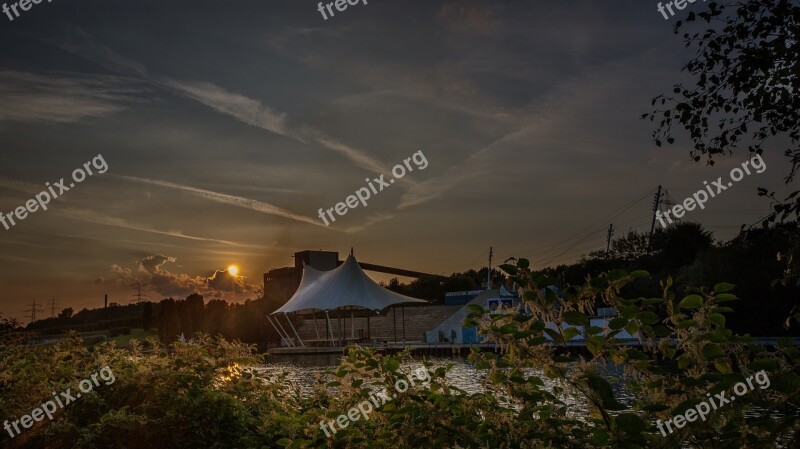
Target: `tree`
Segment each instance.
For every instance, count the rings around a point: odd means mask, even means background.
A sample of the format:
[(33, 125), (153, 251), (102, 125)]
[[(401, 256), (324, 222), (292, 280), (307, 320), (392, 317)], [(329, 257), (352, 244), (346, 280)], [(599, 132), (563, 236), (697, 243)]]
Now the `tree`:
[[(696, 54), (683, 68), (691, 77), (691, 85), (675, 84), (672, 95), (659, 95), (652, 100), (655, 110), (642, 116), (659, 123), (652, 136), (657, 146), (675, 143), (674, 129), (682, 129), (688, 133), (693, 145), (690, 155), (698, 162), (704, 154), (708, 164), (713, 165), (715, 155), (730, 154), (741, 145), (747, 145), (751, 153), (761, 154), (768, 144), (782, 146), (791, 166), (784, 179), (787, 184), (792, 182), (800, 166), (800, 67), (800, 5), (791, 0), (745, 0), (729, 4), (709, 3), (709, 10), (698, 14), (689, 13), (686, 20), (677, 22), (674, 30), (676, 34), (682, 33), (686, 46), (697, 50)], [(764, 219), (764, 226), (790, 219), (796, 221), (800, 218), (800, 191), (796, 191), (781, 201), (765, 189), (759, 189), (759, 194), (773, 199), (774, 212)], [(800, 282), (800, 248), (796, 240), (784, 256), (788, 269), (786, 280), (794, 279)]]
[(73, 316), (74, 312), (73, 308), (68, 308), (64, 309), (59, 313), (58, 318), (67, 319), (71, 318)]
[(180, 332), (181, 322), (179, 317), (177, 305), (175, 300), (171, 298), (161, 301), (159, 309), (158, 326), (158, 333), (161, 342), (167, 344), (172, 343), (178, 339)]
[(155, 320), (155, 318), (153, 314), (152, 303), (148, 301), (144, 303), (142, 321), (142, 325), (145, 332), (151, 329)]
[(19, 321), (13, 318), (4, 318), (0, 313), (0, 339), (4, 339), (7, 337), (19, 328), (21, 324)]

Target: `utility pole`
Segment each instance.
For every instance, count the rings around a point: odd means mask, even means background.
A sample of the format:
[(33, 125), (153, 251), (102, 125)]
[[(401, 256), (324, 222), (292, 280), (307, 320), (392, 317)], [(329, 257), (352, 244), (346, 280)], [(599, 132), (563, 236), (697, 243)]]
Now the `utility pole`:
[(55, 317), (56, 315), (56, 307), (60, 306), (60, 304), (56, 301), (54, 297), (52, 297), (51, 302), (51, 317)]
[(30, 321), (31, 323), (35, 321), (36, 321), (36, 313), (39, 312), (44, 312), (44, 310), (40, 308), (36, 301), (36, 300), (34, 296), (30, 309), (23, 311), (30, 314)]
[(607, 242), (606, 259), (608, 260), (610, 257), (610, 244), (614, 229), (613, 228), (613, 224), (610, 224), (609, 227), (607, 237)]
[(650, 235), (648, 241), (648, 248), (647, 252), (649, 253), (652, 247), (652, 240), (654, 232), (656, 219), (656, 214), (659, 210), (661, 199), (661, 195), (662, 187), (663, 186), (659, 185), (654, 199), (653, 208), (653, 214), (651, 226)]
[(137, 298), (135, 302), (136, 304), (140, 304), (142, 302), (142, 298), (145, 297), (147, 297), (147, 295), (143, 295), (141, 292), (141, 284), (139, 284), (138, 287), (138, 293), (131, 296)]
[(491, 290), (491, 268), (493, 252), (493, 247), (490, 246), (489, 261), (487, 275), (487, 290)]

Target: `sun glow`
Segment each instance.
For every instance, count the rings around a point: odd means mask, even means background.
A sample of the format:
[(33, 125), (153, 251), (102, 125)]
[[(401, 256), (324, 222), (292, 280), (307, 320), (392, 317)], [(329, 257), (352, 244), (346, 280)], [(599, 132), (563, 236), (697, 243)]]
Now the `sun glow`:
[(235, 265), (230, 265), (227, 269), (230, 275), (235, 276), (238, 274), (239, 270), (239, 268)]

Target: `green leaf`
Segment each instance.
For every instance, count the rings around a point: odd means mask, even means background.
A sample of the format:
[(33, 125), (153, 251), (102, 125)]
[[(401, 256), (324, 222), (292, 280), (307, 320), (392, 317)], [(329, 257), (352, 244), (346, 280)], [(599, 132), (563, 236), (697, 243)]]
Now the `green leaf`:
[(628, 305), (630, 306), (625, 306), (621, 308), (620, 313), (624, 318), (631, 319), (635, 318), (636, 314), (640, 311), (639, 307), (638, 307), (634, 305)]
[(644, 270), (637, 270), (630, 273), (630, 277), (631, 276), (635, 278), (648, 278), (650, 277), (650, 273), (648, 271)]
[(386, 365), (386, 370), (390, 372), (395, 372), (400, 366), (400, 361), (393, 357), (390, 357), (387, 361), (385, 367)]
[(584, 326), (589, 324), (589, 318), (583, 313), (576, 311), (568, 311), (563, 314), (564, 321), (571, 325), (575, 325)]
[(568, 341), (575, 337), (579, 335), (580, 333), (577, 328), (569, 327), (571, 328), (564, 329), (563, 332), (563, 337), (565, 341)]
[(708, 316), (709, 320), (721, 327), (725, 327), (726, 320), (724, 316), (718, 313), (712, 313)]
[(603, 429), (599, 428), (595, 428), (592, 433), (591, 441), (592, 445), (596, 446), (601, 447), (606, 445), (609, 439), (609, 435), (607, 431)]
[(643, 352), (639, 350), (635, 349), (628, 349), (626, 352), (628, 359), (633, 360), (649, 360), (649, 357)]
[(703, 346), (702, 351), (703, 356), (707, 359), (713, 359), (725, 356), (725, 351), (718, 345), (714, 343), (708, 343)]
[(481, 306), (477, 304), (468, 304), (467, 306), (469, 311), (474, 314), (479, 314), (481, 315), (487, 313), (489, 312)]
[(558, 332), (554, 330), (549, 328), (545, 328), (544, 331), (547, 335), (551, 337), (554, 342), (558, 343), (562, 343), (564, 341), (563, 340), (561, 336)]
[(765, 370), (768, 371), (774, 371), (778, 369), (778, 362), (774, 359), (759, 359), (750, 363), (748, 366), (749, 369), (755, 371)]
[(500, 264), (499, 269), (504, 271), (509, 274), (509, 275), (514, 276), (518, 273), (518, 267), (510, 264)]
[(588, 350), (594, 355), (596, 355), (601, 352), (605, 344), (605, 339), (601, 337), (595, 336), (590, 336), (586, 341), (586, 345)]
[(683, 308), (692, 309), (696, 309), (700, 308), (703, 304), (703, 298), (700, 296), (695, 294), (687, 296), (680, 301), (679, 307)]
[(618, 330), (623, 328), (628, 324), (628, 320), (624, 318), (620, 317), (618, 317), (611, 320), (610, 320), (609, 324), (609, 328), (613, 330)]
[(714, 362), (714, 366), (716, 370), (720, 372), (720, 373), (727, 374), (731, 373), (732, 371), (729, 361), (725, 360), (718, 360)]
[(596, 393), (605, 407), (609, 410), (614, 411), (625, 409), (625, 406), (619, 403), (614, 396), (612, 388), (608, 381), (605, 378), (601, 377), (594, 373), (589, 373), (587, 376), (587, 383), (590, 389)]
[(618, 427), (628, 434), (635, 435), (639, 434), (647, 429), (647, 423), (634, 413), (622, 413), (616, 417), (615, 421)]
[(736, 296), (732, 294), (726, 293), (722, 293), (724, 294), (718, 294), (714, 297), (716, 302), (718, 303), (722, 302), (739, 300), (740, 299)]
[(591, 335), (595, 335), (600, 334), (604, 332), (604, 329), (600, 327), (594, 326), (590, 326), (585, 329), (586, 333), (590, 334)]
[(722, 282), (723, 283), (719, 283), (714, 286), (714, 292), (717, 293), (724, 293), (729, 291), (735, 288), (735, 285), (730, 283)]
[(651, 325), (657, 323), (659, 319), (658, 315), (653, 312), (649, 311), (644, 311), (640, 312), (636, 315), (636, 319), (637, 319), (646, 325)]

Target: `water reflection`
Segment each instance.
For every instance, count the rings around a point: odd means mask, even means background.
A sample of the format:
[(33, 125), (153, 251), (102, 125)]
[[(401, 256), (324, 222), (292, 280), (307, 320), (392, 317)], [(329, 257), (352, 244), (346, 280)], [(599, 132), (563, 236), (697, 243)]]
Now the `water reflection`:
[[(321, 354), (317, 355), (271, 355), (265, 369), (268, 374), (285, 373), (288, 381), (298, 388), (302, 396), (307, 397), (311, 395), (316, 377), (328, 369), (337, 367), (342, 357), (340, 354)], [(475, 369), (464, 357), (439, 357), (425, 357), (433, 369), (451, 364), (451, 368), (446, 375), (447, 383), (470, 394), (487, 392), (485, 381), (486, 372)], [(611, 381), (615, 394), (620, 402), (627, 405), (632, 404), (635, 398), (622, 384), (613, 380), (623, 376), (623, 368), (610, 363), (600, 368)], [(576, 395), (562, 394), (558, 397), (567, 404), (569, 414), (576, 417), (587, 417), (589, 413), (588, 400)], [(542, 379), (548, 391), (553, 392), (557, 383), (545, 377), (541, 371), (527, 368), (524, 372), (525, 377), (536, 375)], [(403, 364), (401, 368), (402, 372), (411, 372), (422, 366), (421, 359), (415, 359), (411, 362)], [(504, 397), (498, 393), (496, 394), (502, 403), (508, 404)], [(568, 392), (566, 385), (561, 385)]]

